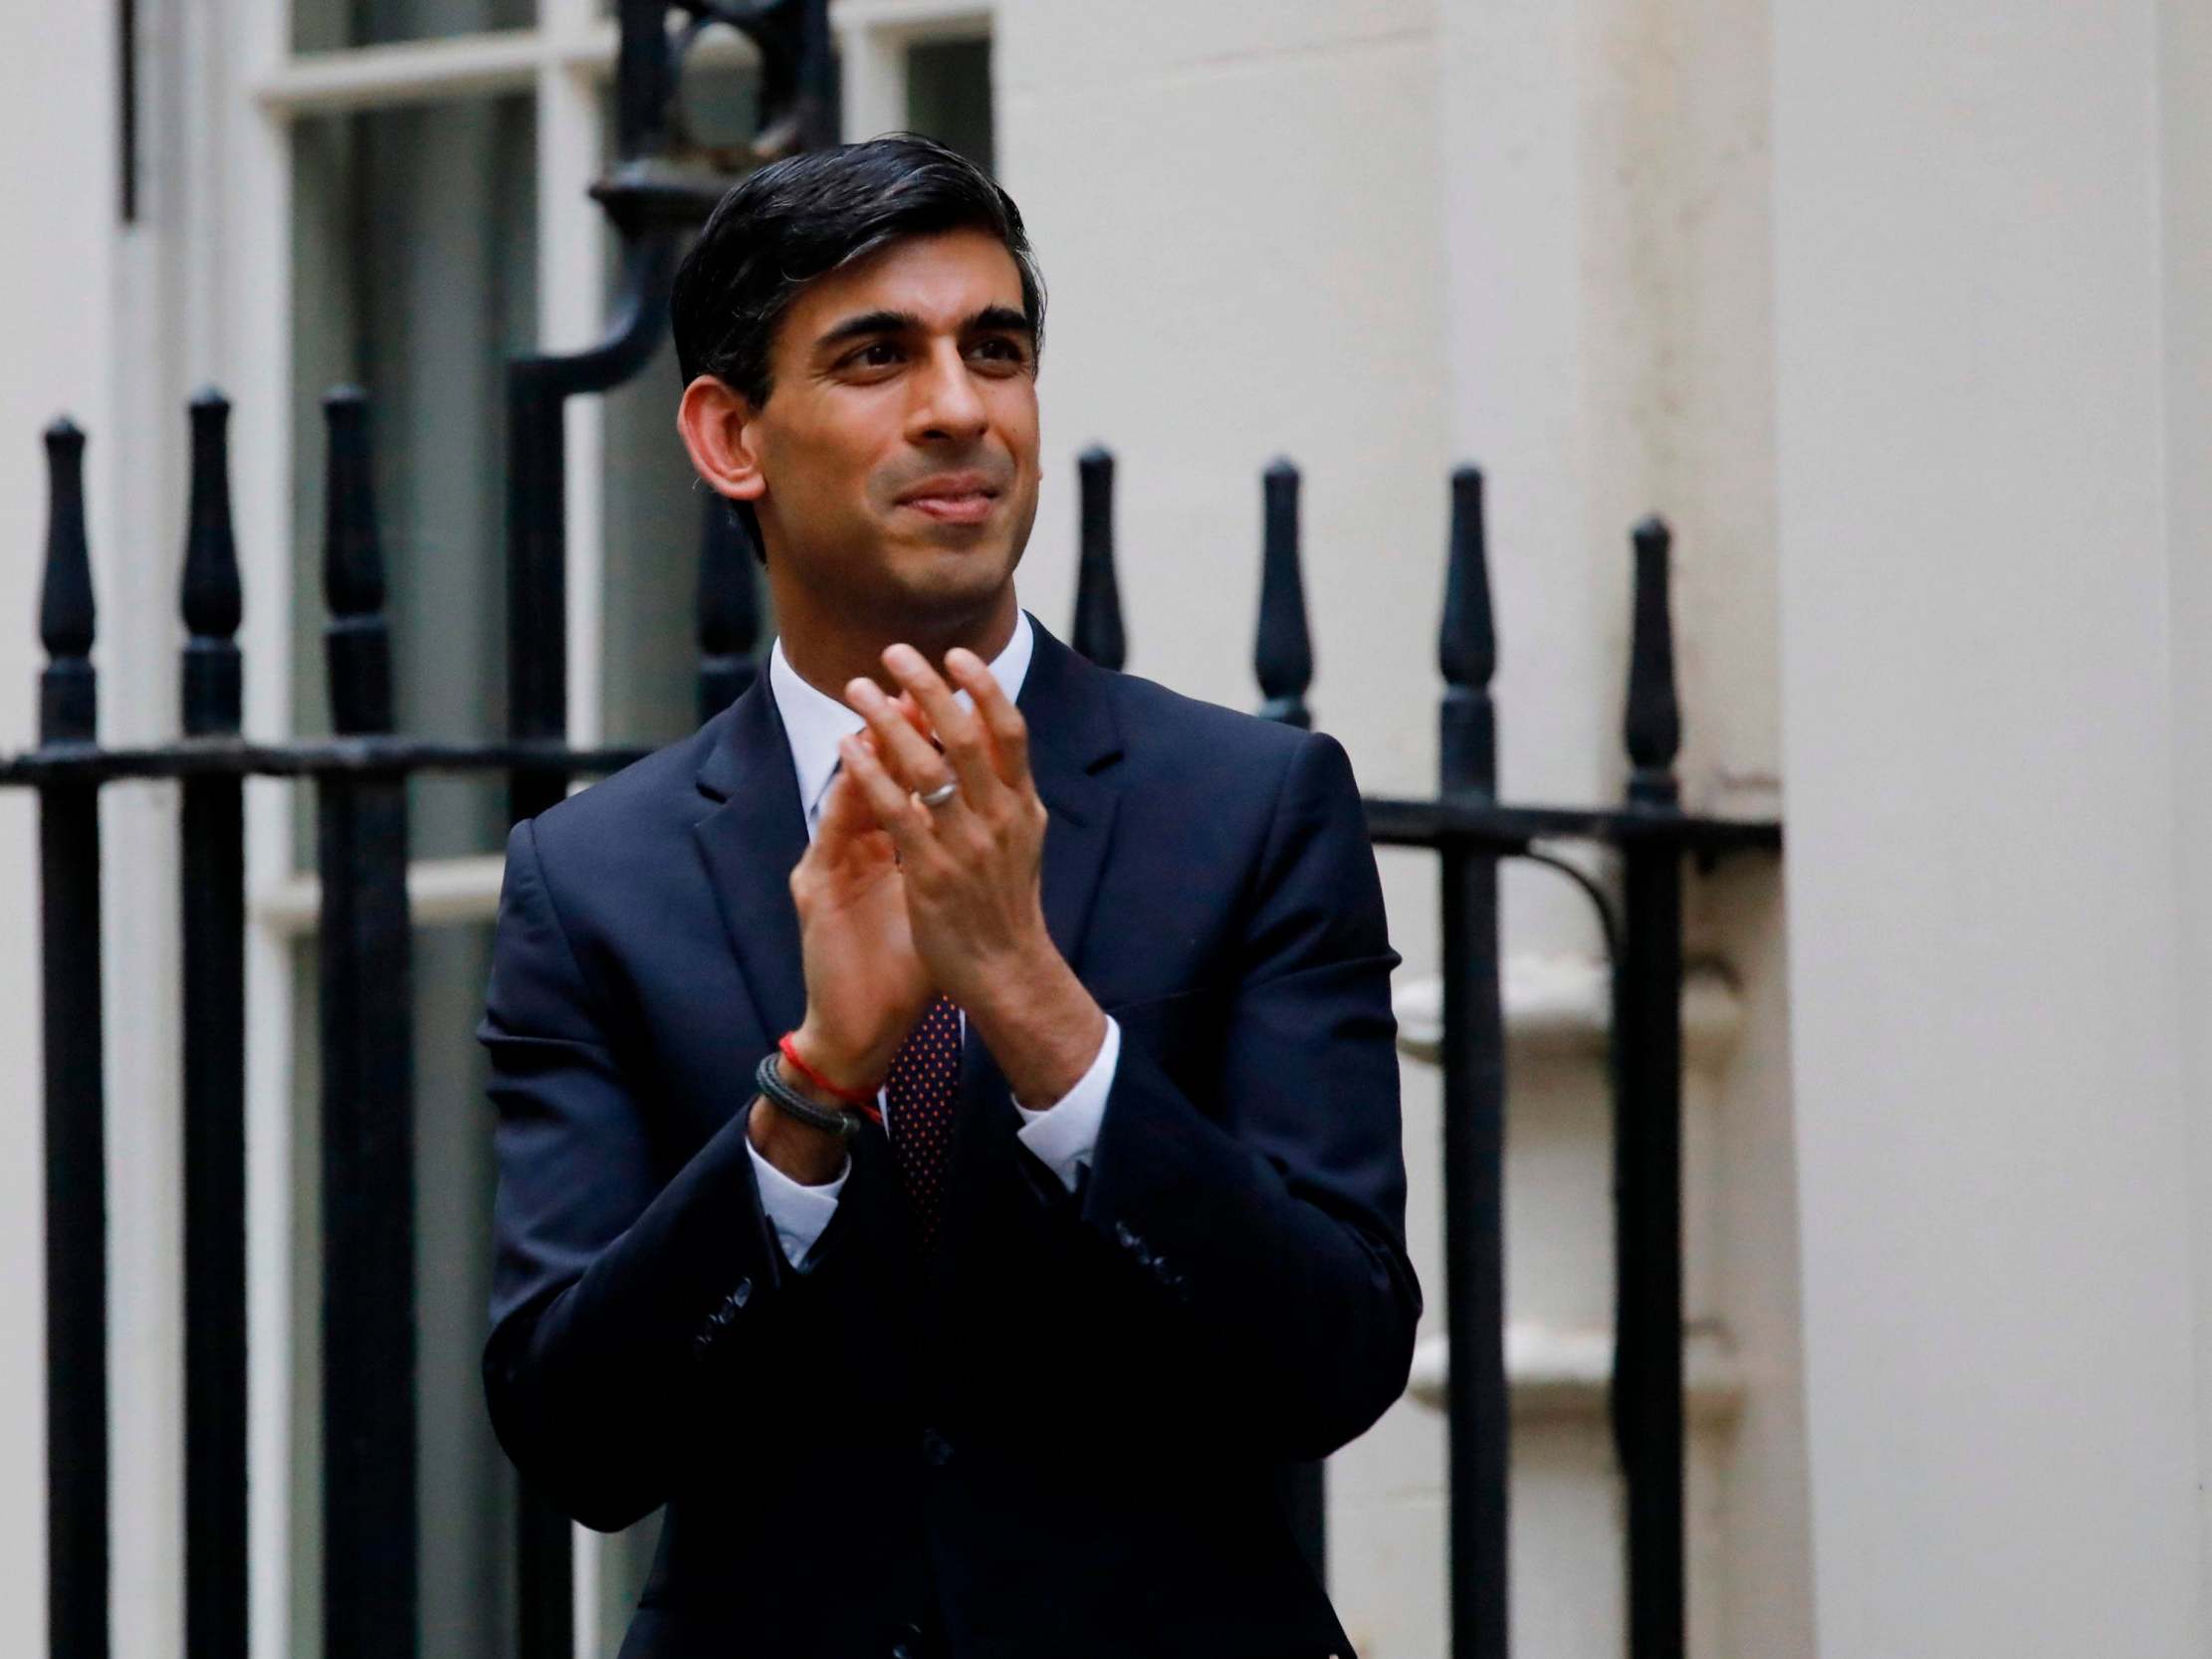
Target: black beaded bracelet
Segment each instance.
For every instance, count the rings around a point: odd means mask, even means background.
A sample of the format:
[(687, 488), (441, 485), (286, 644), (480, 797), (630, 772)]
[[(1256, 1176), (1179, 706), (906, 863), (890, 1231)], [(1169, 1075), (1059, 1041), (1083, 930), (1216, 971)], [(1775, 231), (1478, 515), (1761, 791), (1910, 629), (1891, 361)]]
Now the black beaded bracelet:
[(772, 1050), (757, 1067), (756, 1080), (759, 1093), (798, 1120), (834, 1134), (848, 1141), (858, 1134), (861, 1115), (858, 1110), (825, 1110), (804, 1099), (781, 1078), (779, 1067), (780, 1051)]

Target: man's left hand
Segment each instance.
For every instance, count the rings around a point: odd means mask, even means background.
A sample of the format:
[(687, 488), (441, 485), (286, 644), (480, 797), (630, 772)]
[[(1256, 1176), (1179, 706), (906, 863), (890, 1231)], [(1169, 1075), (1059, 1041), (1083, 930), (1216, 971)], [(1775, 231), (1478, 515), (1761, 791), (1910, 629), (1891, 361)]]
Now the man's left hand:
[[(946, 671), (975, 703), (966, 710), (918, 650), (902, 644), (886, 648), (882, 661), (907, 696), (896, 702), (867, 678), (848, 683), (845, 701), (867, 721), (867, 732), (844, 738), (839, 750), (879, 823), (898, 849), (915, 946), (943, 992), (963, 1008), (996, 1059), (1017, 1102), (1033, 1109), (1055, 1104), (1085, 1074), (1105, 1038), (1105, 1017), (1048, 935), (1041, 905), (1042, 851), (1048, 816), (1028, 769), (1026, 723), (978, 655), (958, 647), (946, 655)], [(901, 709), (909, 698), (942, 743), (941, 753)], [(932, 808), (919, 799), (951, 780), (957, 787), (952, 797)]]

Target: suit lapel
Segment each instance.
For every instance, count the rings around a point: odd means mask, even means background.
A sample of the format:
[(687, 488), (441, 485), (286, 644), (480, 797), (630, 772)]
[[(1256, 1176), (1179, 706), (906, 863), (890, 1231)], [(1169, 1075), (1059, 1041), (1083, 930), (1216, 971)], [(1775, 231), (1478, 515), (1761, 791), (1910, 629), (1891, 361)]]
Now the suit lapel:
[(1109, 700), (1109, 677), (1055, 639), (1032, 619), (1034, 653), (1017, 702), (1029, 726), (1031, 771), (1049, 814), (1042, 870), (1042, 903), (1048, 929), (1062, 955), (1079, 969), (1091, 905), (1111, 837), (1120, 794), (1108, 767), (1122, 755), (1121, 734)]
[(788, 886), (789, 875), (807, 847), (805, 821), (787, 741), (765, 672), (733, 706), (728, 729), (711, 750), (696, 779), (701, 792), (723, 804), (694, 826), (694, 834), (726, 929), (769, 1042), (798, 1025), (805, 1011), (798, 925)]

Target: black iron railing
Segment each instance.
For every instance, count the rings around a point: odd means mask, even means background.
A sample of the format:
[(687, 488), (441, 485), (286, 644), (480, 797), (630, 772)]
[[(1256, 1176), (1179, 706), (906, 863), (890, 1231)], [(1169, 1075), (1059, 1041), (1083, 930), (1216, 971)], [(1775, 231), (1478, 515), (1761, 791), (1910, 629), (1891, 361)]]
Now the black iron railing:
[[(416, 1652), (417, 1551), (407, 780), (426, 771), (506, 775), (513, 814), (532, 814), (642, 751), (567, 745), (561, 404), (636, 373), (664, 323), (675, 247), (726, 181), (688, 153), (668, 114), (684, 52), (707, 20), (743, 26), (762, 50), (765, 122), (754, 159), (825, 139), (831, 121), (822, 0), (737, 7), (622, 0), (617, 168), (598, 192), (629, 252), (617, 323), (591, 352), (518, 360), (509, 386), (510, 739), (465, 743), (397, 733), (363, 395), (343, 389), (329, 396), (324, 580), (332, 737), (249, 743), (241, 734), (240, 583), (227, 496), (226, 403), (211, 392), (193, 402), (190, 525), (183, 568), (183, 735), (173, 743), (107, 749), (97, 742), (96, 617), (82, 494), (83, 435), (64, 422), (47, 433), (52, 507), (40, 627), (46, 650), (38, 748), (0, 759), (0, 785), (36, 789), (40, 806), (47, 1206), (50, 1646), (71, 1659), (108, 1654), (108, 1422), (99, 789), (118, 779), (180, 779), (186, 1326), (184, 1411), (187, 1631), (193, 1659), (246, 1654), (245, 999), (243, 779), (254, 774), (307, 779), (317, 791), (322, 1068), (324, 1642), (329, 1659)], [(1679, 808), (1665, 526), (1652, 520), (1635, 530), (1635, 632), (1627, 694), (1628, 796), (1618, 807), (1519, 807), (1496, 800), (1495, 640), (1486, 574), (1481, 477), (1454, 474), (1441, 624), (1438, 791), (1431, 798), (1367, 800), (1372, 839), (1438, 854), (1443, 965), (1443, 1104), (1452, 1653), (1498, 1659), (1506, 1653), (1508, 1435), (1502, 1256), (1504, 1053), (1498, 904), (1499, 862), (1573, 841), (1618, 852), (1618, 903), (1587, 880), (1616, 947), (1614, 1047), (1618, 1339), (1611, 1413), (1628, 1493), (1628, 1580), (1633, 1659), (1671, 1659), (1683, 1652), (1683, 1457), (1679, 1170), (1683, 859), (1779, 848), (1779, 825), (1704, 819)], [(1307, 726), (1314, 665), (1300, 570), (1297, 469), (1279, 461), (1262, 475), (1263, 571), (1253, 660), (1263, 715)], [(700, 718), (726, 708), (752, 678), (765, 631), (753, 559), (730, 517), (711, 504), (702, 527), (698, 616)], [(1074, 646), (1111, 668), (1127, 653), (1115, 571), (1112, 456), (1093, 449), (1078, 461), (1081, 535)], [(527, 1659), (572, 1653), (569, 1525), (546, 1506), (525, 1502), (518, 1513), (518, 1651)], [(1321, 1466), (1291, 1471), (1288, 1499), (1312, 1558), (1323, 1559)]]
[[(220, 396), (195, 400), (192, 519), (184, 567), (184, 737), (168, 745), (105, 749), (95, 741), (94, 611), (82, 503), (82, 435), (64, 423), (48, 433), (53, 506), (41, 630), (48, 652), (39, 748), (0, 759), (0, 785), (36, 788), (41, 804), (48, 1169), (52, 1651), (73, 1656), (106, 1652), (107, 1424), (98, 789), (124, 778), (181, 779), (187, 1334), (185, 1370), (188, 1618), (196, 1655), (243, 1652), (245, 1603), (244, 874), (241, 788), (249, 774), (312, 780), (319, 800), (326, 1651), (334, 1659), (413, 1651), (416, 1553), (407, 778), (428, 771), (593, 776), (639, 758), (637, 748), (574, 748), (553, 738), (461, 743), (393, 734), (391, 661), (361, 393), (344, 388), (328, 396), (327, 648), (333, 736), (272, 745), (240, 738), (239, 577), (230, 531)], [(1679, 1159), (1682, 860), (1779, 847), (1777, 824), (1703, 819), (1678, 808), (1665, 529), (1655, 521), (1637, 527), (1635, 632), (1627, 705), (1629, 799), (1617, 809), (1517, 807), (1495, 800), (1494, 664), (1478, 475), (1456, 474), (1441, 629), (1440, 789), (1430, 799), (1368, 798), (1371, 838), (1438, 854), (1444, 988), (1443, 1110), (1453, 1652), (1504, 1654), (1508, 1406), (1503, 1358), (1502, 1133), (1505, 1078), (1497, 904), (1499, 861), (1569, 841), (1619, 850), (1615, 1039), (1618, 1343), (1612, 1416), (1628, 1491), (1630, 1606), (1636, 1659), (1679, 1654), (1682, 1644), (1682, 1418)], [(1299, 571), (1295, 469), (1279, 461), (1263, 477), (1263, 581), (1254, 657), (1266, 715), (1308, 726), (1313, 666)], [(757, 578), (714, 516), (702, 540), (702, 710), (725, 706), (760, 647), (757, 609), (718, 590)], [(1108, 667), (1124, 655), (1111, 529), (1112, 458), (1093, 450), (1079, 462), (1083, 572), (1071, 642)], [(568, 1598), (565, 1521), (537, 1542), (535, 1593), (522, 1601), (526, 1655), (567, 1652), (547, 1603)], [(1321, 1559), (1319, 1465), (1292, 1480), (1292, 1501), (1310, 1551)]]

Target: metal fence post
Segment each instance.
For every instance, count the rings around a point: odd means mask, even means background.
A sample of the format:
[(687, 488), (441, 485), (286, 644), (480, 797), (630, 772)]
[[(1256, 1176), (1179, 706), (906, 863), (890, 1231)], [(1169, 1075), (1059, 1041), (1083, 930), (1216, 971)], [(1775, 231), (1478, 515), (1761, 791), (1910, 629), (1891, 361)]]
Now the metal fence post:
[[(1263, 473), (1263, 549), (1261, 594), (1256, 623), (1253, 661), (1263, 700), (1258, 716), (1309, 730), (1312, 723), (1304, 695), (1312, 680), (1313, 664), (1300, 569), (1297, 468), (1286, 459), (1277, 459)], [(1291, 1526), (1318, 1579), (1327, 1582), (1327, 1460), (1288, 1464), (1284, 1477), (1284, 1491)]]
[[(1503, 1185), (1504, 1038), (1496, 852), (1455, 840), (1441, 848), (1443, 995), (1443, 1131), (1449, 1448), (1450, 1652), (1458, 1659), (1502, 1659), (1507, 1650), (1509, 1410), (1504, 1357)], [(1487, 578), (1481, 474), (1469, 466), (1452, 474), (1449, 557), (1438, 654), (1445, 690), (1439, 716), (1440, 792), (1494, 799), (1496, 790), (1495, 715), (1490, 690), (1497, 655)]]
[(1115, 566), (1114, 497), (1115, 461), (1111, 451), (1095, 444), (1078, 456), (1079, 547), (1076, 605), (1070, 633), (1072, 648), (1096, 665), (1118, 671), (1126, 665), (1126, 640)]
[[(202, 775), (180, 783), (184, 1239), (186, 1651), (195, 1659), (243, 1659), (248, 1647), (244, 841), (242, 777)], [(209, 388), (190, 404), (192, 485), (180, 603), (187, 634), (181, 661), (181, 721), (187, 737), (237, 736), (241, 728), (241, 589), (231, 522), (226, 442), (229, 402)]]
[[(45, 783), (40, 790), (45, 1137), (49, 1650), (58, 1659), (105, 1659), (110, 1651), (107, 1278), (100, 833), (96, 782)], [(89, 745), (97, 740), (97, 678), (91, 660), (96, 614), (86, 533), (82, 432), (65, 418), (47, 429), (51, 510), (39, 631), (50, 661), (41, 676), (40, 745)]]
[[(319, 790), (323, 913), (320, 933), (323, 1123), (325, 1459), (324, 1490), (325, 1659), (405, 1659), (417, 1651), (416, 1380), (413, 1276), (412, 1056), (405, 775), (397, 770), (324, 777)], [(324, 576), (330, 615), (327, 638), (333, 730), (343, 736), (391, 731), (393, 720), (390, 644), (371, 497), (365, 399), (357, 390), (340, 389), (324, 401), (330, 430), (329, 515)]]
[[(1611, 1414), (1627, 1490), (1629, 1653), (1636, 1659), (1679, 1659), (1685, 1650), (1683, 1503), (1684, 1447), (1680, 1175), (1682, 930), (1682, 845), (1670, 836), (1631, 837), (1624, 849), (1625, 943), (1617, 981), (1615, 1014), (1617, 1328)], [(1634, 531), (1636, 569), (1633, 642), (1624, 732), (1632, 767), (1628, 793), (1630, 808), (1673, 814), (1679, 794), (1672, 767), (1679, 743), (1668, 592), (1669, 532), (1660, 519), (1647, 518)]]
[(1302, 728), (1311, 728), (1312, 718), (1304, 697), (1313, 680), (1314, 664), (1300, 568), (1299, 470), (1286, 458), (1277, 458), (1263, 473), (1263, 535), (1260, 619), (1253, 666), (1265, 700), (1259, 715)]
[[(567, 397), (614, 387), (643, 368), (666, 333), (669, 287), (674, 267), (674, 234), (658, 230), (634, 242), (628, 250), (624, 307), (605, 342), (576, 354), (515, 357), (508, 365), (508, 492), (509, 730), (515, 739), (565, 740), (567, 716), (565, 478), (566, 472), (564, 409)], [(514, 820), (533, 816), (563, 798), (567, 779), (559, 770), (533, 768), (511, 774), (509, 812)]]

